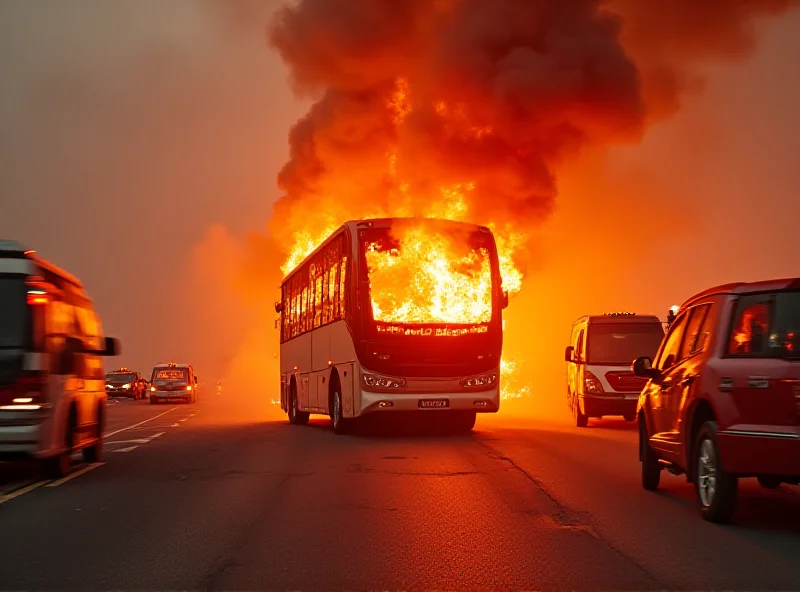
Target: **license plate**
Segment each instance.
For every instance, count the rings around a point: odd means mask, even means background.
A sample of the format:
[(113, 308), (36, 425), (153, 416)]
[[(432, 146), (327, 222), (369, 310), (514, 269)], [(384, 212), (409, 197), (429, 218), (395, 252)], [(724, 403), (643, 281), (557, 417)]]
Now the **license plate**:
[(433, 400), (419, 400), (419, 408), (425, 409), (448, 408), (449, 406), (449, 399), (435, 399)]

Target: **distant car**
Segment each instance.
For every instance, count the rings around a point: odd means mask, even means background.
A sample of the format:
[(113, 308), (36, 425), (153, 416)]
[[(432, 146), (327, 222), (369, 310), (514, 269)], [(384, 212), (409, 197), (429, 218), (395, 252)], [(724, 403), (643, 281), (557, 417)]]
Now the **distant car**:
[(106, 393), (110, 396), (121, 397), (129, 397), (135, 400), (144, 399), (147, 395), (144, 381), (139, 373), (131, 371), (127, 368), (120, 368), (119, 370), (106, 374)]
[(192, 366), (188, 364), (166, 363), (154, 367), (150, 383), (149, 396), (151, 404), (156, 404), (162, 401), (182, 401), (188, 403), (196, 403), (198, 396), (199, 382)]
[(577, 427), (587, 427), (589, 418), (601, 418), (607, 416), (622, 416), (628, 421), (635, 421), (639, 394), (647, 381), (634, 375), (630, 368), (632, 360), (640, 356), (654, 356), (664, 336), (663, 325), (657, 316), (628, 313), (608, 313), (603, 315), (584, 316), (578, 319), (573, 325), (570, 345), (566, 348), (565, 357), (567, 364), (567, 403), (573, 415)]
[(782, 483), (800, 484), (800, 278), (724, 285), (697, 294), (680, 307), (656, 356), (637, 358), (632, 367), (637, 376), (649, 379), (638, 403), (639, 445), (643, 488), (657, 490), (662, 470), (684, 475), (694, 484), (701, 513), (710, 522), (727, 522), (736, 506), (739, 478), (755, 477), (764, 488), (776, 488)]

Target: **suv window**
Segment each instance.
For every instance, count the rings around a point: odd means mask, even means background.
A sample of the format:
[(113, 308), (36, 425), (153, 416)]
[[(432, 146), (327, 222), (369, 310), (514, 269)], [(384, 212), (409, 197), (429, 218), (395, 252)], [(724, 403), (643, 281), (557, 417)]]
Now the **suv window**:
[(727, 355), (737, 357), (794, 357), (800, 355), (800, 338), (800, 292), (781, 292), (780, 293), (760, 294), (742, 297), (737, 303), (730, 332), (728, 343)]
[(680, 347), (688, 314), (683, 313), (673, 322), (669, 331), (663, 344), (655, 366), (659, 370), (663, 371), (667, 370), (673, 366), (679, 361)]
[(685, 359), (703, 350), (707, 342), (710, 333), (711, 309), (711, 304), (704, 304), (693, 307), (689, 313), (689, 318), (686, 327), (686, 337), (683, 342), (680, 355), (679, 360)]

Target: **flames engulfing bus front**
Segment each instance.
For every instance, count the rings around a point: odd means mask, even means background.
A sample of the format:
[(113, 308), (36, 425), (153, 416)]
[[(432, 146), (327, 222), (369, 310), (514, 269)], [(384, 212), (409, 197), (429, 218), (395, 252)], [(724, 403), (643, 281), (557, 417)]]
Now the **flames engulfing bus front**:
[(487, 229), (438, 221), (411, 221), (399, 220), (388, 226), (359, 228), (359, 308), (364, 311), (362, 332), (358, 354), (362, 364), (374, 371), (398, 376), (459, 377), (491, 371), (499, 365), (502, 344), (501, 303), (503, 298), (495, 243), (492, 234)]

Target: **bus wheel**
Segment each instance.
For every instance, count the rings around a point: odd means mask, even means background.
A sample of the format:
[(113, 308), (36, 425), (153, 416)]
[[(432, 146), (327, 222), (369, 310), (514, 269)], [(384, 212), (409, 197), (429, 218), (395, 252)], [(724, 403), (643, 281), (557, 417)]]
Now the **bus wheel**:
[(468, 411), (466, 412), (460, 413), (453, 418), (454, 422), (454, 426), (457, 433), (464, 433), (462, 434), (470, 433), (473, 429), (476, 423), (477, 413)]
[(295, 425), (304, 425), (308, 423), (310, 415), (308, 412), (302, 412), (297, 409), (298, 404), (295, 385), (292, 385), (290, 397), (290, 403), (288, 415), (290, 424)]
[(338, 435), (346, 434), (349, 430), (349, 420), (343, 416), (343, 408), (340, 390), (337, 386), (334, 390), (331, 403), (331, 419), (334, 432)]

